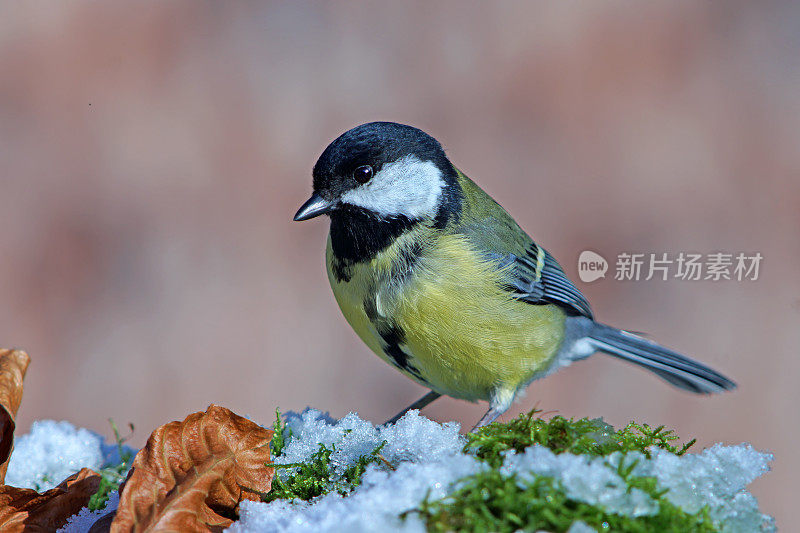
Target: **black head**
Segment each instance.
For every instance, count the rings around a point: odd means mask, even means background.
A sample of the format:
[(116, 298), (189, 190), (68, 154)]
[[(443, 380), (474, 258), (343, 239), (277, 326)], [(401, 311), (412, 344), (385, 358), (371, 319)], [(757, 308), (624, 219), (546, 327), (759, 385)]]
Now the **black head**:
[(444, 201), (453, 194), (449, 191), (455, 184), (456, 172), (438, 141), (421, 130), (410, 126), (389, 122), (372, 122), (355, 127), (338, 137), (324, 151), (313, 168), (313, 181), (314, 195), (297, 213), (294, 220), (302, 220), (344, 209), (364, 210), (381, 219), (402, 218), (413, 220), (436, 217)]

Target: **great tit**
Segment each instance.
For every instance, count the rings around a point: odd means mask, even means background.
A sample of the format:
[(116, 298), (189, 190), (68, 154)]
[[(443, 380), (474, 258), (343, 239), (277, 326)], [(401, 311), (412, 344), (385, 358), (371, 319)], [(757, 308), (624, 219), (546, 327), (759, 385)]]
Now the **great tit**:
[(408, 409), (424, 407), (442, 395), (472, 401), (487, 400), (490, 407), (475, 427), (486, 426), (507, 410), (528, 383), (599, 351), (642, 366), (673, 385), (695, 393), (712, 393), (735, 388), (735, 383), (710, 368), (637, 335), (595, 321), (589, 303), (550, 254), (530, 238), (498, 203), (453, 165), (437, 140), (415, 127), (389, 122), (371, 122), (351, 129), (334, 140), (323, 152), (313, 168), (313, 194), (293, 216), (296, 222), (327, 214), (331, 221), (326, 253), (327, 274), (335, 297), (347, 321), (372, 351), (431, 392), (388, 421), (397, 421)]

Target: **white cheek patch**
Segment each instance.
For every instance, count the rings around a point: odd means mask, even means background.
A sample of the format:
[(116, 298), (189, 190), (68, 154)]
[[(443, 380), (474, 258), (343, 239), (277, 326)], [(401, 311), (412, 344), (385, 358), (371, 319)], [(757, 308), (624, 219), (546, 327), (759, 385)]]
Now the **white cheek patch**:
[(431, 161), (422, 161), (414, 156), (409, 155), (394, 162), (383, 165), (382, 169), (367, 183), (345, 193), (341, 198), (343, 202), (362, 207), (384, 216), (403, 215), (412, 219), (436, 215), (440, 197), (445, 184), (440, 169)]

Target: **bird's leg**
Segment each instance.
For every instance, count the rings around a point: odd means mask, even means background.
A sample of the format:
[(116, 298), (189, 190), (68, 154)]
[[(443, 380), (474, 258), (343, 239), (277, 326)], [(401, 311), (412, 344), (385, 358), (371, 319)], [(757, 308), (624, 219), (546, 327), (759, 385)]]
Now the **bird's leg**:
[(472, 429), (471, 432), (473, 433), (480, 428), (490, 424), (496, 420), (500, 415), (502, 415), (505, 409), (501, 410), (495, 407), (491, 407), (489, 409)]
[(406, 408), (401, 411), (393, 417), (385, 422), (384, 425), (392, 424), (396, 422), (410, 410), (415, 409), (419, 410), (425, 407), (441, 396), (438, 392), (430, 391), (424, 396)]
[(472, 429), (471, 432), (474, 432), (478, 429), (492, 423), (510, 407), (516, 395), (516, 389), (510, 388), (498, 388), (492, 393), (490, 401), (490, 408)]

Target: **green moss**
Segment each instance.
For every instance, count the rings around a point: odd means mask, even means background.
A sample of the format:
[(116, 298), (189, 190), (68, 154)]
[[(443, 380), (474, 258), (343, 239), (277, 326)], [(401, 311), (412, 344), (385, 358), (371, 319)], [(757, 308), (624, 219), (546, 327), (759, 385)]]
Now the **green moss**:
[[(293, 500), (297, 499), (307, 501), (333, 491), (345, 495), (359, 485), (367, 466), (384, 462), (379, 453), (387, 442), (385, 440), (369, 454), (361, 457), (353, 464), (348, 467), (341, 476), (334, 473), (331, 464), (331, 456), (335, 451), (335, 445), (328, 448), (322, 443), (317, 451), (306, 461), (302, 463), (280, 464), (272, 465), (277, 469), (294, 469), (284, 475), (276, 475), (273, 480), (272, 489), (264, 501), (270, 502), (280, 499)], [(280, 419), (280, 412), (276, 410), (276, 420), (273, 424), (274, 435), (272, 441), (273, 456), (278, 457), (282, 455), (291, 438), (291, 429)]]
[[(575, 521), (580, 520), (599, 531), (647, 533), (655, 531), (672, 533), (715, 532), (715, 528), (705, 512), (692, 516), (664, 500), (660, 501), (659, 512), (651, 516), (632, 518), (607, 512), (603, 508), (569, 499), (554, 479), (542, 476), (530, 482), (522, 482), (515, 476), (503, 477), (498, 470), (493, 469), (468, 477), (455, 492), (441, 500), (430, 502), (427, 498), (416, 512), (424, 521), (431, 532), (461, 531), (470, 532), (510, 532), (519, 530), (530, 531), (542, 530), (555, 533), (567, 531)], [(646, 482), (641, 485), (654, 490), (655, 483)]]
[(513, 450), (520, 452), (532, 444), (539, 444), (548, 448), (557, 454), (565, 452), (595, 456), (603, 456), (616, 452), (640, 451), (650, 458), (649, 447), (655, 446), (679, 455), (684, 453), (695, 443), (694, 439), (679, 447), (671, 444), (679, 438), (662, 426), (652, 428), (645, 424), (630, 423), (621, 430), (617, 430), (600, 419), (581, 418), (577, 420), (556, 416), (548, 420), (536, 416), (541, 412), (535, 409), (507, 423), (494, 423), (466, 436), (468, 441), (463, 450), (467, 453), (472, 453), (497, 468), (502, 462), (502, 452)]
[(330, 466), (330, 456), (335, 451), (334, 447), (330, 449), (321, 444), (319, 449), (307, 462), (301, 463), (280, 464), (272, 465), (277, 469), (296, 468), (296, 470), (284, 476), (278, 475), (274, 477), (271, 490), (264, 501), (270, 502), (279, 499), (298, 499), (306, 501), (329, 492), (333, 481)]
[(631, 476), (635, 464), (620, 463), (617, 472), (630, 489), (641, 489), (658, 503), (658, 511), (655, 515), (633, 518), (612, 513), (599, 506), (570, 499), (556, 479), (539, 475), (532, 481), (522, 481), (515, 475), (504, 477), (498, 471), (503, 462), (503, 452), (511, 450), (521, 452), (533, 444), (543, 445), (556, 453), (568, 453), (602, 457), (612, 453), (638, 451), (650, 457), (649, 447), (654, 446), (682, 455), (695, 441), (677, 447), (678, 437), (662, 426), (654, 428), (632, 422), (619, 431), (599, 419), (569, 419), (559, 416), (546, 420), (538, 417), (539, 411), (534, 410), (509, 422), (492, 424), (468, 436), (464, 451), (475, 455), (489, 464), (492, 468), (461, 480), (458, 489), (443, 499), (436, 501), (425, 500), (416, 511), (425, 522), (429, 531), (530, 531), (543, 530), (553, 532), (567, 531), (574, 522), (580, 520), (599, 531), (640, 532), (712, 532), (716, 529), (705, 508), (696, 515), (687, 513), (664, 498), (665, 491), (658, 490), (655, 478)]
[(111, 467), (102, 469), (98, 472), (101, 476), (100, 482), (97, 492), (90, 497), (87, 507), (93, 511), (104, 509), (109, 498), (109, 494), (113, 491), (118, 489), (120, 484), (125, 478), (127, 474), (128, 467), (123, 463), (115, 467)]
[(273, 424), (273, 429), (274, 433), (270, 443), (273, 457), (274, 458), (282, 455), (285, 448), (291, 438), (292, 433), (291, 428), (287, 427), (286, 422), (281, 422), (281, 415), (279, 409), (276, 409), (276, 419)]
[[(630, 489), (642, 490), (658, 503), (658, 511), (654, 515), (634, 518), (611, 513), (602, 507), (570, 499), (557, 479), (539, 475), (531, 481), (523, 481), (516, 476), (505, 477), (500, 473), (504, 452), (511, 450), (521, 452), (533, 444), (543, 445), (556, 453), (569, 453), (593, 456), (605, 456), (615, 452), (640, 452), (650, 457), (649, 448), (654, 446), (681, 456), (695, 441), (679, 444), (677, 436), (662, 426), (656, 427), (632, 422), (619, 431), (599, 419), (569, 419), (559, 416), (546, 420), (535, 410), (506, 423), (494, 423), (468, 436), (464, 452), (478, 457), (491, 466), (488, 470), (461, 480), (456, 490), (445, 498), (435, 501), (426, 498), (419, 508), (406, 514), (417, 513), (426, 524), (429, 531), (537, 531), (564, 532), (578, 519), (599, 531), (642, 532), (712, 532), (716, 530), (705, 508), (695, 515), (687, 513), (664, 498), (665, 492), (658, 488), (655, 478), (631, 476), (636, 463), (621, 460), (617, 472)], [(346, 495), (359, 485), (368, 465), (383, 463), (393, 469), (380, 454), (385, 442), (340, 473), (334, 471), (331, 460), (336, 448), (322, 445), (308, 460), (297, 464), (274, 465), (282, 472), (273, 480), (273, 488), (265, 501), (282, 499), (307, 501), (334, 491)], [(272, 444), (274, 458), (283, 455), (292, 433), (277, 411)]]
[(346, 492), (350, 492), (361, 483), (361, 479), (369, 464), (379, 464), (383, 462), (388, 465), (379, 453), (388, 442), (384, 440), (380, 445), (373, 450), (368, 456), (360, 456), (356, 463), (347, 468), (343, 475), (343, 479), (346, 485)]
[[(116, 442), (120, 459), (119, 463), (104, 466), (99, 472), (101, 479), (98, 489), (91, 497), (87, 505), (88, 508), (93, 511), (104, 509), (108, 500), (109, 495), (112, 491), (117, 490), (121, 482), (125, 479), (130, 468), (133, 456), (123, 445), (126, 439), (121, 437), (116, 424), (113, 419), (108, 419), (115, 437)], [(134, 428), (131, 424), (131, 432)]]

